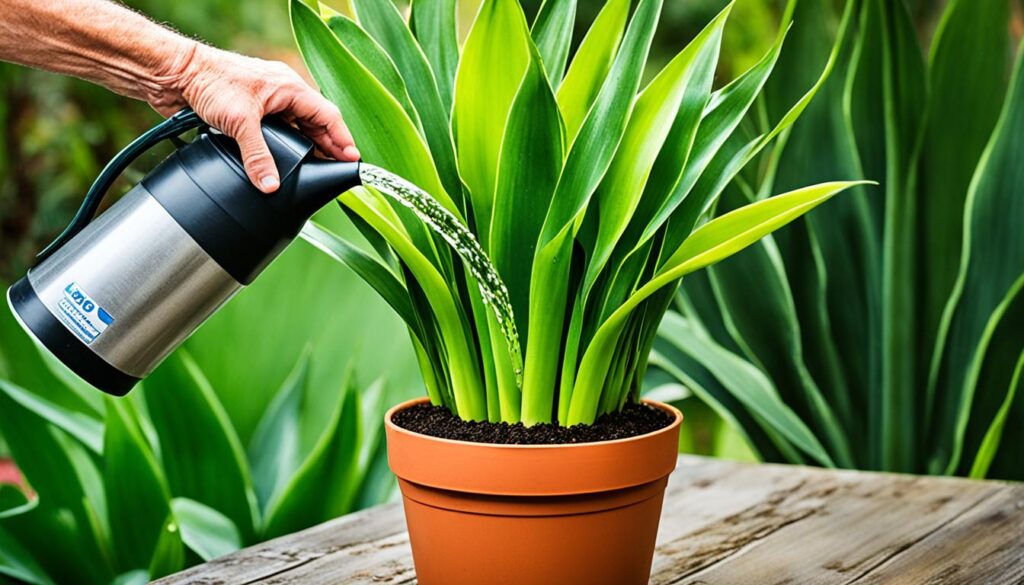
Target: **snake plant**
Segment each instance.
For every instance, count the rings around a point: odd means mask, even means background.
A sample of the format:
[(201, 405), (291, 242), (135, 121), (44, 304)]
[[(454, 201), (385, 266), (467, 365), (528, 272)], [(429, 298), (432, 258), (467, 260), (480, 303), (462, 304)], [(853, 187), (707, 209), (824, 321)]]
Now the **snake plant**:
[(570, 59), (575, 0), (547, 0), (529, 25), (517, 0), (484, 0), (461, 48), (456, 38), (456, 0), (414, 0), (407, 20), (390, 0), (353, 0), (355, 19), (292, 0), (292, 25), (301, 54), (324, 94), (339, 106), (367, 162), (392, 171), (423, 189), (455, 219), (468, 226), (498, 272), (509, 297), (518, 338), (505, 335), (472, 276), (443, 239), (408, 208), (367, 187), (341, 195), (340, 203), (373, 248), (369, 252), (314, 225), (305, 230), (305, 237), (362, 275), (406, 321), (432, 403), (445, 405), (464, 419), (532, 423), (587, 424), (637, 398), (656, 328), (682, 277), (727, 257), (842, 191), (851, 183), (824, 183), (765, 199), (711, 221), (704, 220), (728, 181), (797, 119), (829, 73), (829, 64), (777, 118), (769, 131), (748, 141), (735, 130), (763, 90), (779, 57), (787, 25), (761, 61), (721, 89), (712, 86), (729, 5), (644, 86), (641, 82), (663, 1), (608, 0)]
[[(1024, 390), (1020, 389), (1024, 367), (1024, 169), (1019, 160), (1024, 141), (1024, 63), (1019, 53), (1011, 75), (1010, 4), (1004, 0), (950, 0), (925, 56), (908, 10), (902, 1), (849, 0), (856, 29), (845, 39), (835, 71), (805, 114), (778, 143), (727, 188), (719, 212), (763, 198), (769, 192), (836, 174), (876, 179), (884, 192), (854, 192), (684, 284), (677, 312), (664, 322), (653, 363), (684, 381), (738, 427), (765, 459), (909, 472), (946, 473), (1024, 479)], [(793, 51), (781, 54), (777, 77), (765, 92), (765, 112), (783, 112), (796, 87), (815, 75), (820, 51), (834, 42), (832, 2), (801, 3), (791, 35)], [(753, 133), (763, 131), (764, 125), (751, 117), (746, 123)]]

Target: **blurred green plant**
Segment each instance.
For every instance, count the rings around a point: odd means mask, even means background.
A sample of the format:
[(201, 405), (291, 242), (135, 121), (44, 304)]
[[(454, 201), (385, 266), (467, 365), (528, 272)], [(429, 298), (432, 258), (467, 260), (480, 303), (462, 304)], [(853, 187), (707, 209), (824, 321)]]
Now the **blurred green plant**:
[[(387, 404), (380, 381), (363, 389), (350, 374), (335, 383), (333, 402), (310, 401), (313, 362), (310, 350), (303, 353), (266, 408), (245, 447), (203, 371), (184, 349), (173, 354), (127, 399), (112, 399), (86, 387), (19, 332), (12, 316), (5, 310), (0, 317), (5, 360), (0, 378), (0, 429), (33, 494), (11, 485), (0, 486), (0, 574), (31, 583), (113, 583), (144, 582), (266, 539), (289, 533), (387, 499), (394, 485), (384, 459), (383, 411)], [(302, 449), (302, 413), (309, 409), (326, 410), (330, 417), (311, 449)], [(237, 359), (235, 368), (247, 368), (245, 361)], [(26, 388), (46, 388), (45, 396)]]
[(684, 413), (684, 424), (680, 428), (679, 452), (684, 453), (707, 455), (712, 455), (717, 458), (741, 461), (757, 462), (758, 457), (747, 443), (743, 434), (738, 431), (723, 418), (696, 393), (672, 375), (654, 366), (645, 377), (641, 393), (644, 398), (661, 401), (672, 405)]
[[(761, 457), (768, 460), (830, 464), (806, 451), (807, 441), (820, 439), (836, 465), (859, 468), (1024, 479), (1024, 381), (1024, 238), (1024, 167), (1018, 162), (1024, 145), (1024, 60), (1019, 56), (1009, 84), (1011, 4), (1005, 0), (950, 0), (942, 14), (926, 61), (918, 41), (931, 33), (928, 22), (915, 24), (903, 1), (851, 0), (857, 32), (844, 44), (836, 70), (798, 123), (729, 186), (718, 208), (719, 214), (790, 186), (829, 177), (859, 176), (879, 181), (884, 194), (861, 191), (828, 205), (705, 273), (685, 280), (675, 313), (663, 322), (652, 362), (682, 381), (743, 432)], [(838, 16), (831, 2), (800, 2), (791, 34), (758, 110), (743, 123), (750, 136), (768, 128), (760, 116), (777, 114), (821, 68), (821, 53), (835, 41)], [(837, 446), (847, 444), (848, 458)]]

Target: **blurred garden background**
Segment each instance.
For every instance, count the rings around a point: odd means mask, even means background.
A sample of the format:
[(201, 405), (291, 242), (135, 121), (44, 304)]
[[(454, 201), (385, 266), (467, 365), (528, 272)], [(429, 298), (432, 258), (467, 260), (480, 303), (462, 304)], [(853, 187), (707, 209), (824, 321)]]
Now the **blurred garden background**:
[[(145, 575), (163, 574), (240, 545), (287, 532), (392, 497), (391, 479), (383, 465), (380, 420), (387, 406), (424, 393), (407, 333), (399, 319), (359, 278), (299, 240), (254, 283), (209, 321), (159, 373), (122, 405), (101, 397), (33, 348), (5, 308), (0, 315), (0, 431), (37, 437), (32, 452), (0, 437), (0, 485), (14, 483), (11, 457), (30, 475), (58, 477), (64, 470), (85, 476), (80, 491), (59, 495), (56, 509), (31, 508), (31, 486), (0, 486), (0, 577), (33, 582), (74, 582), (75, 560), (64, 557), (60, 545), (90, 541), (81, 532), (111, 532), (117, 540), (135, 532), (130, 520), (139, 513), (165, 528), (172, 517), (185, 527), (191, 517), (231, 520), (229, 529), (191, 533), (184, 544), (149, 543), (161, 553)], [(160, 118), (147, 106), (78, 80), (0, 63), (0, 282), (4, 289), (31, 266), (33, 256), (64, 228), (94, 177), (117, 151)], [(128, 0), (126, 4), (186, 34), (222, 48), (290, 64), (306, 76), (289, 28), (287, 2), (280, 0), (162, 2), (158, 0)], [(767, 457), (741, 416), (732, 417), (718, 404), (690, 392), (701, 380), (692, 368), (683, 377), (670, 366), (687, 360), (666, 346), (649, 379), (649, 389), (679, 404), (686, 415), (681, 451), (747, 460)], [(716, 88), (756, 63), (775, 40), (786, 3), (774, 0), (737, 0), (725, 36)], [(647, 72), (653, 75), (728, 3), (724, 0), (667, 0)], [(984, 147), (1003, 103), (1024, 25), (1024, 2), (983, 0), (986, 6), (998, 6), (1006, 27), (992, 31), (997, 49), (994, 79), (979, 125), (989, 124), (980, 143)], [(116, 500), (140, 495), (107, 479), (127, 473), (172, 485), (173, 509), (119, 508)], [(784, 51), (780, 65), (805, 60), (807, 75), (783, 77), (765, 92), (802, 94), (825, 66), (832, 40), (826, 39), (824, 50), (801, 52), (799, 43)], [(905, 5), (924, 62), (947, 5), (947, 0), (891, 0)], [(980, 395), (980, 412), (990, 419), (1006, 404), (1004, 420), (1024, 421), (1024, 389), (1014, 398), (1006, 388), (1020, 382), (1001, 380), (998, 393)], [(728, 279), (725, 266), (715, 283), (696, 282), (680, 302), (679, 313), (714, 329), (700, 296)], [(1016, 427), (994, 464), (998, 477), (1009, 477), (1020, 458), (1020, 427)], [(968, 474), (972, 465), (937, 468), (927, 461), (902, 466), (867, 457), (856, 466)], [(166, 149), (143, 157), (118, 185), (123, 193), (166, 155)], [(844, 1), (803, 0), (823, 6), (820, 27), (835, 36)], [(99, 540), (78, 553), (111, 559), (114, 566), (132, 566), (132, 551), (106, 550)], [(575, 41), (579, 43), (602, 3), (579, 0)], [(328, 207), (317, 218), (336, 231), (356, 236), (341, 211)], [(757, 349), (721, 342), (730, 352), (745, 354), (779, 384), (769, 363), (758, 363)], [(465, 33), (480, 1), (461, 0), (459, 22)], [(64, 530), (48, 559), (25, 552), (50, 538)], [(230, 502), (249, 497), (250, 490), (261, 519), (248, 518)], [(967, 436), (968, 449), (980, 449), (989, 420)], [(838, 110), (842, 91), (823, 92), (815, 99)], [(719, 323), (725, 337), (739, 337), (742, 322)], [(63, 454), (58, 462), (42, 462), (47, 444)], [(105, 582), (105, 567), (98, 564), (86, 582)], [(1004, 347), (1020, 353), (1020, 328), (1003, 333), (1018, 339)], [(728, 310), (729, 300), (717, 291), (713, 310)], [(797, 181), (805, 185), (824, 178), (851, 179), (855, 176), (808, 176)], [(530, 20), (541, 0), (521, 0)], [(25, 525), (35, 524), (34, 536), (13, 538)], [(320, 2), (350, 14), (344, 0)], [(89, 525), (98, 516), (111, 519), (101, 530)], [(968, 181), (982, 150), (978, 147), (966, 173)], [(250, 325), (255, 314), (264, 322), (258, 335)], [(217, 466), (219, 456), (232, 461), (227, 470)], [(1019, 295), (1012, 315), (1024, 314)], [(814, 169), (813, 148), (809, 159), (801, 168)], [(759, 104), (766, 118), (772, 107)], [(768, 154), (762, 169), (773, 168)], [(139, 572), (121, 582), (142, 579)]]

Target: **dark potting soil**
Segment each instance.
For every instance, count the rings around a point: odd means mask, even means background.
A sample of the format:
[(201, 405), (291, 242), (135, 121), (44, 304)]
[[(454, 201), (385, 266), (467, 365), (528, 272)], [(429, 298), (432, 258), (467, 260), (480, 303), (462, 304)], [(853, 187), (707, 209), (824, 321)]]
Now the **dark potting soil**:
[(479, 443), (535, 445), (540, 444), (568, 444), (607, 441), (637, 436), (661, 429), (672, 423), (673, 418), (668, 412), (643, 404), (627, 403), (621, 412), (603, 415), (592, 425), (578, 425), (567, 427), (544, 423), (528, 427), (521, 423), (500, 423), (464, 421), (453, 414), (445, 407), (426, 404), (420, 404), (398, 411), (392, 416), (392, 420), (398, 427), (414, 432), (439, 438)]

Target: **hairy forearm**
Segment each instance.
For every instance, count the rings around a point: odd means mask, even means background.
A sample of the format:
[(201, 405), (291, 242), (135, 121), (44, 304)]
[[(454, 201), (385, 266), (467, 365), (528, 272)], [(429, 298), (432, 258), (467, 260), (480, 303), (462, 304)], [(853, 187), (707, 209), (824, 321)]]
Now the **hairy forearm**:
[(0, 59), (77, 77), (100, 84), (122, 95), (144, 100), (156, 105), (173, 105), (181, 99), (173, 90), (195, 53), (198, 43), (163, 27), (119, 4), (106, 0), (4, 0), (0, 20)]
[(0, 0), (0, 59), (78, 77), (104, 86), (118, 93), (148, 102), (160, 114), (168, 116), (189, 104), (206, 123), (238, 141), (246, 170), (253, 183), (266, 192), (275, 191), (279, 184), (278, 171), (263, 138), (260, 123), (264, 115), (280, 114), (303, 130), (325, 154), (344, 160), (358, 160), (359, 154), (337, 108), (309, 86), (288, 65), (239, 55), (198, 43), (161, 26), (110, 0)]

